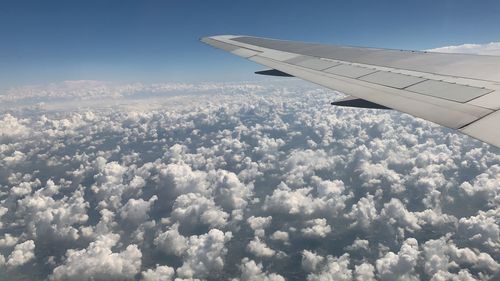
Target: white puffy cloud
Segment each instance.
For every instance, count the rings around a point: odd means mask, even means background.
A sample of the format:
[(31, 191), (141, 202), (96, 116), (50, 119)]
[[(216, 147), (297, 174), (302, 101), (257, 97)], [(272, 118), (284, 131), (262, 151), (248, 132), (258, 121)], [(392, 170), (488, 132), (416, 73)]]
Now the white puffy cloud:
[(356, 238), (352, 244), (344, 248), (347, 250), (350, 251), (365, 251), (369, 250), (369, 242), (368, 240)]
[(284, 164), (284, 168), (286, 183), (293, 186), (303, 184), (306, 178), (314, 175), (314, 170), (329, 169), (333, 169), (341, 160), (338, 158), (329, 156), (325, 151), (320, 149), (316, 150), (307, 149), (303, 150), (293, 151)]
[(302, 255), (302, 266), (305, 270), (309, 272), (313, 272), (317, 270), (318, 266), (325, 260), (325, 258), (311, 251), (305, 250), (303, 250)]
[(196, 193), (189, 193), (181, 195), (175, 200), (171, 216), (175, 219), (187, 225), (196, 226), (201, 224), (204, 225), (208, 225), (213, 227), (220, 226), (224, 226), (226, 223), (229, 215), (221, 209), (221, 207), (217, 206), (213, 200)]
[(0, 247), (8, 247), (16, 245), (19, 239), (19, 237), (12, 236), (11, 234), (7, 233), (6, 233), (3, 238), (0, 238)]
[[(258, 264), (254, 261), (247, 258), (243, 258), (241, 266), (241, 275), (239, 280), (244, 281), (284, 281), (285, 279), (280, 275), (275, 273), (271, 273), (263, 272), (263, 268), (262, 264)], [(238, 280), (237, 278), (233, 280)]]
[(198, 236), (191, 236), (189, 239), (188, 246), (182, 266), (177, 269), (177, 275), (181, 278), (206, 278), (211, 275), (221, 271), (224, 265), (224, 258), (227, 253), (226, 243), (232, 239), (232, 232), (227, 232), (225, 233), (216, 229), (211, 229), (208, 233)]
[(177, 194), (196, 193), (203, 194), (205, 195), (210, 193), (207, 180), (206, 182), (206, 173), (199, 171), (193, 171), (189, 165), (183, 164), (168, 164), (165, 168), (160, 171), (160, 177), (162, 177), (168, 187), (173, 189)]
[(383, 280), (419, 280), (419, 276), (414, 271), (417, 261), (419, 253), (418, 244), (417, 240), (413, 238), (409, 238), (403, 242), (400, 251), (396, 254), (392, 252), (387, 253), (386, 255), (376, 261), (376, 267), (378, 276)]
[(278, 240), (280, 241), (287, 242), (289, 240), (289, 236), (288, 232), (284, 231), (277, 230), (272, 234), (270, 238), (274, 240)]
[[(336, 214), (345, 208), (345, 201), (350, 198), (353, 194), (342, 194), (345, 190), (343, 183), (340, 181), (331, 182), (318, 180), (317, 177), (312, 177), (313, 184), (317, 185), (315, 190), (311, 187), (306, 187), (293, 189), (284, 183), (280, 183), (270, 196), (266, 196), (264, 205), (264, 209), (277, 213), (293, 215), (310, 216), (317, 213), (325, 213), (325, 210), (331, 216)], [(313, 192), (317, 192), (318, 196), (313, 196)]]
[(15, 197), (21, 198), (32, 193), (33, 190), (38, 188), (39, 186), (40, 188), (41, 183), (37, 178), (36, 180), (30, 181), (23, 181), (11, 187), (10, 191), (9, 191), (12, 196)]
[(119, 236), (115, 234), (108, 235), (99, 237), (97, 241), (91, 242), (89, 246), (85, 249), (77, 250), (68, 250), (66, 254), (66, 258), (63, 264), (56, 267), (50, 277), (51, 280), (133, 280), (136, 275), (140, 271), (142, 254), (136, 245), (130, 245), (120, 252), (113, 252), (112, 248), (118, 244)]
[(343, 256), (337, 257), (328, 256), (326, 261), (324, 265), (320, 269), (315, 272), (308, 274), (307, 279), (311, 281), (321, 281), (332, 280), (347, 281), (352, 280), (352, 271), (349, 267), (350, 262), (350, 258), (348, 254), (344, 254)]
[(326, 219), (322, 218), (317, 218), (319, 219), (310, 220), (306, 222), (306, 227), (301, 230), (302, 234), (307, 237), (318, 237), (323, 238), (327, 236), (332, 230), (330, 226), (329, 224), (328, 226)]
[(272, 218), (271, 216), (265, 217), (259, 217), (251, 216), (251, 217), (247, 219), (247, 221), (251, 229), (255, 231), (256, 236), (263, 237), (265, 234), (265, 228), (269, 227), (270, 223), (271, 225)]
[[(27, 160), (27, 155), (21, 151), (16, 151), (18, 150), (14, 151), (8, 156), (3, 157), (2, 161), (4, 165), (4, 166), (8, 167), (10, 166), (14, 166), (22, 163), (22, 162)], [(24, 192), (17, 195), (25, 195), (32, 191), (31, 190), (27, 190), (27, 192)]]
[(141, 280), (144, 281), (172, 281), (174, 277), (175, 273), (174, 269), (168, 266), (161, 266), (157, 265), (155, 269), (149, 269), (141, 273), (142, 277)]
[(500, 264), (495, 261), (488, 253), (477, 253), (469, 248), (458, 248), (450, 239), (450, 234), (437, 239), (427, 241), (423, 246), (424, 271), (435, 280), (459, 278), (449, 271), (454, 271), (458, 267), (462, 273), (458, 274), (469, 278), (473, 278), (468, 272), (468, 268), (460, 268), (470, 266), (475, 270), (482, 270), (485, 277), (490, 276), (490, 277), (500, 271)]
[[(8, 211), (9, 209), (5, 207), (1, 207), (0, 205), (0, 218), (4, 216)], [(3, 226), (3, 225), (0, 221), (0, 230)]]
[(153, 195), (148, 201), (141, 199), (132, 199), (134, 198), (129, 199), (127, 203), (120, 209), (120, 215), (122, 219), (133, 223), (137, 224), (146, 220), (149, 218), (148, 213), (152, 205), (157, 199), (157, 195)]
[(379, 163), (373, 164), (363, 161), (358, 169), (360, 172), (360, 177), (363, 182), (362, 186), (369, 188), (377, 188), (383, 186), (387, 186), (394, 190), (395, 192), (399, 192), (403, 190), (401, 179), (400, 175), (394, 171), (383, 165)]
[(381, 220), (387, 220), (389, 224), (401, 226), (406, 228), (411, 231), (417, 230), (421, 228), (419, 224), (418, 225), (418, 220), (417, 216), (413, 213), (408, 211), (401, 201), (393, 197), (390, 202), (385, 204), (381, 212)]
[(433, 281), (446, 281), (450, 280), (451, 281), (476, 281), (479, 279), (474, 278), (474, 276), (467, 270), (460, 270), (457, 274), (444, 271), (440, 271), (434, 275), (433, 275), (432, 279), (429, 280)]
[(488, 167), (484, 173), (482, 173), (475, 177), (472, 183), (468, 182), (464, 182), (459, 186), (459, 190), (462, 192), (463, 196), (470, 200), (476, 200), (484, 202), (488, 204), (493, 205), (498, 204), (500, 200), (500, 165), (493, 165), (490, 167)]
[(466, 218), (462, 218), (459, 220), (457, 233), (462, 236), (468, 238), (471, 242), (496, 251), (500, 250), (500, 227), (498, 223), (500, 216), (500, 207), (486, 212), (479, 211), (477, 215)]
[(375, 272), (375, 270), (374, 266), (368, 263), (363, 263), (355, 266), (354, 275), (354, 280), (359, 281), (369, 281), (376, 280), (374, 270)]
[(35, 249), (35, 244), (33, 240), (30, 240), (26, 241), (16, 245), (7, 260), (6, 265), (10, 267), (14, 267), (22, 265), (28, 262), (33, 259), (34, 259), (35, 255), (34, 251)]
[(0, 132), (2, 132), (0, 135), (0, 140), (7, 138), (15, 139), (16, 138), (21, 138), (25, 137), (29, 135), (30, 131), (29, 127), (25, 126), (25, 124), (28, 120), (19, 119), (7, 113), (0, 117)]
[(75, 240), (79, 238), (78, 226), (88, 221), (87, 209), (90, 204), (84, 200), (84, 191), (80, 188), (73, 191), (70, 196), (64, 196), (59, 199), (54, 199), (53, 196), (58, 194), (58, 189), (53, 187), (53, 182), (48, 181), (46, 186), (38, 190), (33, 194), (24, 198), (18, 202), (18, 207), (16, 216), (25, 218), (25, 222), (26, 230), (31, 236), (46, 239), (54, 239)]
[(252, 193), (253, 186), (243, 184), (238, 178), (236, 174), (226, 171), (222, 170), (218, 170), (215, 174), (215, 180), (214, 189), (216, 194), (214, 199), (224, 208), (229, 210), (246, 208), (247, 204), (247, 200), (251, 197)]
[(370, 227), (373, 222), (379, 217), (377, 210), (375, 206), (375, 203), (373, 195), (368, 195), (365, 197), (360, 198), (357, 203), (353, 204), (350, 212), (346, 214), (346, 217), (354, 221), (350, 226), (359, 226), (366, 229)]
[(276, 251), (270, 248), (262, 241), (257, 237), (255, 237), (255, 239), (249, 242), (247, 246), (248, 251), (258, 257), (270, 257), (275, 255)]
[(163, 251), (168, 254), (172, 254), (180, 256), (185, 252), (188, 246), (188, 239), (180, 234), (178, 230), (179, 223), (177, 223), (172, 226), (166, 231), (160, 234), (155, 238), (154, 243), (156, 245)]
[(272, 195), (267, 197), (264, 206), (265, 208), (276, 212), (288, 214), (300, 214), (309, 215), (315, 212), (319, 207), (320, 202), (314, 200), (310, 193), (313, 188), (302, 188), (294, 190), (290, 189), (286, 184), (282, 183), (274, 190)]
[(123, 183), (123, 178), (128, 169), (115, 161), (107, 162), (105, 158), (101, 156), (95, 159), (94, 164), (97, 172), (94, 176), (95, 180), (95, 184), (90, 188), (96, 194), (98, 199), (101, 200), (100, 205), (101, 208), (116, 209), (122, 205), (121, 199), (122, 195), (126, 188), (126, 187)]

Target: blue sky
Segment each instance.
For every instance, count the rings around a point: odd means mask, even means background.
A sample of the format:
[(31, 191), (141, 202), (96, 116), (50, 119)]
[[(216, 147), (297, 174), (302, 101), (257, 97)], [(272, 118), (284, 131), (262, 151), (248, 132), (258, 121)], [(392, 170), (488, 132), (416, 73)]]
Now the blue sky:
[(259, 68), (254, 64), (211, 48), (199, 42), (199, 37), (218, 34), (243, 34), (297, 40), (353, 45), (411, 49), (424, 49), (466, 43), (486, 43), (500, 40), (500, 2), (487, 0), (477, 1), (448, 0), (418, 1), (299, 1), (287, 0), (220, 1), (186, 0), (152, 1), (101, 0), (97, 1), (26, 1), (22, 0), (8, 1), (2, 0), (0, 6), (0, 89), (20, 85), (86, 79), (125, 82), (155, 82), (232, 81), (253, 79), (252, 71)]

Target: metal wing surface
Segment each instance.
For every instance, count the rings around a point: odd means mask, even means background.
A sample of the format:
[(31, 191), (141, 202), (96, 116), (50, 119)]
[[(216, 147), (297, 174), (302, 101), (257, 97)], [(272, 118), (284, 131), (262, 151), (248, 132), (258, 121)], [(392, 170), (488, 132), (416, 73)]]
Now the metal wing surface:
[(245, 36), (222, 35), (202, 38), (203, 42), (273, 69), (279, 73), (288, 74), (347, 94), (373, 104), (401, 111), (459, 131), (500, 148), (500, 57), (464, 54), (453, 54), (329, 45), (288, 41)]

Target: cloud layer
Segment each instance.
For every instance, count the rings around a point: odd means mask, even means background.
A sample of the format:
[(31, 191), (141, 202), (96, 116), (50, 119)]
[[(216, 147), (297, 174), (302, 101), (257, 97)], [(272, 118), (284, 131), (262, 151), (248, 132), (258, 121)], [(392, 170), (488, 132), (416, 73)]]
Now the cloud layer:
[[(448, 129), (397, 112), (332, 107), (328, 104), (339, 94), (287, 79), (266, 84), (203, 84), (113, 85), (82, 81), (41, 87), (14, 89), (0, 97), (11, 104), (0, 113), (0, 217), (0, 273), (10, 279), (90, 280), (477, 280), (493, 280), (500, 276), (500, 157), (499, 150)], [(77, 109), (69, 104), (90, 101)], [(53, 102), (39, 105), (40, 100)]]

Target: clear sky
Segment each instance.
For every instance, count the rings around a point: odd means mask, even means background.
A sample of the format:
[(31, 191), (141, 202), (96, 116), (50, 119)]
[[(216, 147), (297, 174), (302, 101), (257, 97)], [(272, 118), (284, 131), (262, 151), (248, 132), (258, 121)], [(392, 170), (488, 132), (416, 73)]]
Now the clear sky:
[(304, 1), (258, 0), (246, 1), (224, 0), (218, 1), (194, 0), (142, 1), (113, 0), (59, 1), (0, 0), (0, 89), (16, 85), (32, 84), (85, 79), (130, 82), (153, 82), (230, 81), (250, 79), (257, 66), (204, 45), (197, 40), (202, 36), (221, 34), (240, 34), (340, 44), (411, 49), (424, 49), (466, 43), (486, 43), (500, 40), (500, 0), (467, 1), (459, 0), (406, 1), (398, 0), (360, 1)]

